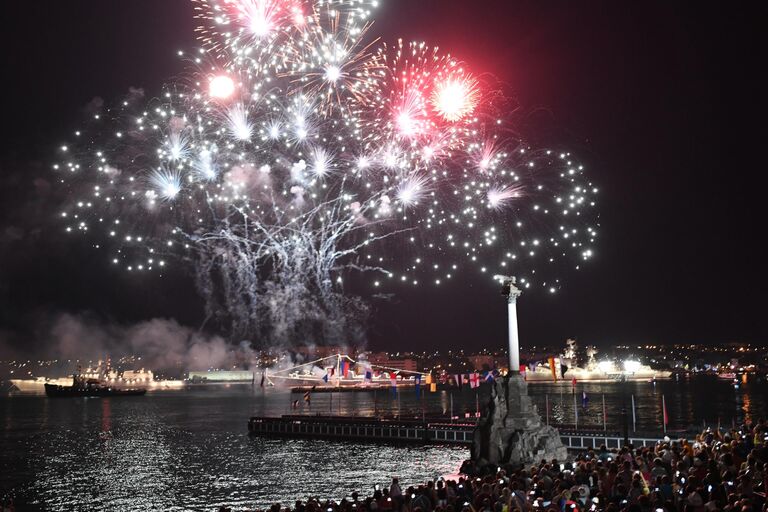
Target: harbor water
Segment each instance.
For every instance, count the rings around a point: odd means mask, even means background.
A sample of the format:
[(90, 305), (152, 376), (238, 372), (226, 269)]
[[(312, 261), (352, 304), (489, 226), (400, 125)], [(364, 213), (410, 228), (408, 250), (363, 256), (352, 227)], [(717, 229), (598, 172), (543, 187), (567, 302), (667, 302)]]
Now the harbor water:
[[(421, 416), (439, 414), (470, 415), (487, 400), (488, 386), (482, 386), (479, 393), (469, 388), (417, 394), (414, 389), (404, 389), (396, 396), (387, 390), (356, 393), (313, 393), (308, 404), (301, 393), (247, 386), (212, 386), (180, 391), (157, 391), (143, 397), (51, 399), (41, 395), (11, 394), (0, 398), (0, 494), (31, 510), (215, 510), (222, 503), (237, 508), (265, 506), (275, 502), (288, 503), (311, 496), (340, 499), (354, 491), (369, 493), (374, 484), (387, 485), (395, 475), (408, 485), (455, 472), (468, 454), (468, 448), (444, 446), (405, 446), (249, 437), (246, 422), (251, 415), (320, 414)], [(721, 423), (725, 427), (749, 417), (765, 417), (768, 403), (768, 384), (754, 379), (738, 385), (709, 376), (661, 382), (599, 383), (559, 383), (529, 385), (529, 391), (543, 416), (548, 402), (550, 422), (573, 424), (576, 409), (581, 428), (602, 429), (604, 396), (609, 430), (622, 429), (621, 404), (635, 402), (636, 429), (660, 432), (663, 394), (670, 419), (669, 430)]]

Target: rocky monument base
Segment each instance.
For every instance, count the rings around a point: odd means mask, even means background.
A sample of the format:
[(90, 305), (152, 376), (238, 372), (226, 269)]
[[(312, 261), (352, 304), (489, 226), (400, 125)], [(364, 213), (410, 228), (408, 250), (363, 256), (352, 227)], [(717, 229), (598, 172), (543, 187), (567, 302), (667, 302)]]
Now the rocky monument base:
[(496, 466), (507, 464), (521, 466), (539, 462), (544, 459), (548, 461), (555, 459), (563, 461), (567, 458), (567, 451), (560, 439), (558, 431), (553, 427), (543, 424), (539, 415), (528, 394), (526, 381), (519, 375), (515, 374), (496, 382), (493, 387), (487, 414), (480, 421), (474, 435), (474, 441), (471, 451), (471, 458), (477, 468), (491, 465)]

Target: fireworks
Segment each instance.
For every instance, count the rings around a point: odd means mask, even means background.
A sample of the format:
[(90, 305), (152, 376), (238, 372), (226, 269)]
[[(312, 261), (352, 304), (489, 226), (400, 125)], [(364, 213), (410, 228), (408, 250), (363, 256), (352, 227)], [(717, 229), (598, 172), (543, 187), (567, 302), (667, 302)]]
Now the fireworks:
[(491, 115), (493, 92), (471, 74), (469, 66), (421, 42), (373, 48), (364, 39), (375, 2), (359, 0), (194, 0), (203, 46), (193, 59), (194, 68), (184, 82), (170, 87), (160, 99), (147, 105), (136, 94), (116, 108), (99, 112), (75, 144), (68, 145), (56, 167), (72, 191), (72, 202), (62, 213), (68, 232), (79, 231), (113, 242), (98, 244), (113, 263), (133, 272), (155, 270), (172, 261), (191, 261), (209, 315), (230, 326), (232, 335), (263, 339), (266, 344), (301, 338), (340, 342), (361, 335), (366, 303), (343, 288), (350, 272), (369, 272), (372, 289), (391, 283), (444, 283), (460, 272), (515, 274), (524, 287), (559, 288), (558, 272), (565, 259), (578, 266), (592, 255), (598, 228), (594, 187), (568, 153), (530, 150), (521, 141), (504, 139), (505, 119)]
[(210, 97), (221, 99), (226, 99), (233, 95), (235, 91), (235, 85), (232, 79), (225, 75), (220, 75), (211, 79), (210, 86)]

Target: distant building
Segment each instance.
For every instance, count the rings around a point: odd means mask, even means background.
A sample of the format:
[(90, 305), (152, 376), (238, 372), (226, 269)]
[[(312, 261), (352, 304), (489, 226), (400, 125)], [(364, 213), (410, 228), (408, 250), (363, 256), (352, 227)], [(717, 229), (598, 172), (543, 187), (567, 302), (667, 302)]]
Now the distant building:
[(418, 365), (416, 360), (412, 358), (391, 358), (386, 352), (368, 353), (368, 362), (373, 365), (399, 370), (414, 372), (418, 371)]
[(188, 377), (188, 381), (203, 383), (221, 383), (244, 382), (252, 382), (254, 379), (254, 373), (250, 371), (190, 371)]

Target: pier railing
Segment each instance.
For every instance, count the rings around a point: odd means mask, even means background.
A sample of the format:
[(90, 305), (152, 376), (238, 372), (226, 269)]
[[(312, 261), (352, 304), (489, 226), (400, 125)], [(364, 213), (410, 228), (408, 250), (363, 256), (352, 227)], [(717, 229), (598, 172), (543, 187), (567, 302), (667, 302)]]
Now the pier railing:
[(320, 438), (350, 441), (374, 441), (414, 443), (424, 444), (433, 443), (470, 445), (473, 440), (475, 422), (435, 422), (414, 420), (326, 416), (289, 416), (276, 417), (252, 417), (247, 424), (250, 434), (302, 438)]
[[(445, 419), (423, 420), (391, 418), (366, 417), (286, 415), (281, 417), (252, 417), (248, 423), (248, 431), (254, 435), (287, 437), (294, 438), (318, 438), (344, 441), (394, 442), (398, 443), (471, 445), (474, 439), (474, 432), (477, 424), (474, 419), (466, 421)], [(603, 445), (610, 449), (623, 447), (624, 437), (618, 432), (587, 431), (570, 429), (560, 429), (560, 437), (566, 448), (573, 450), (583, 450), (598, 449)], [(634, 446), (654, 446), (665, 437), (663, 433), (654, 434), (648, 433), (639, 436), (631, 436), (628, 441)]]

